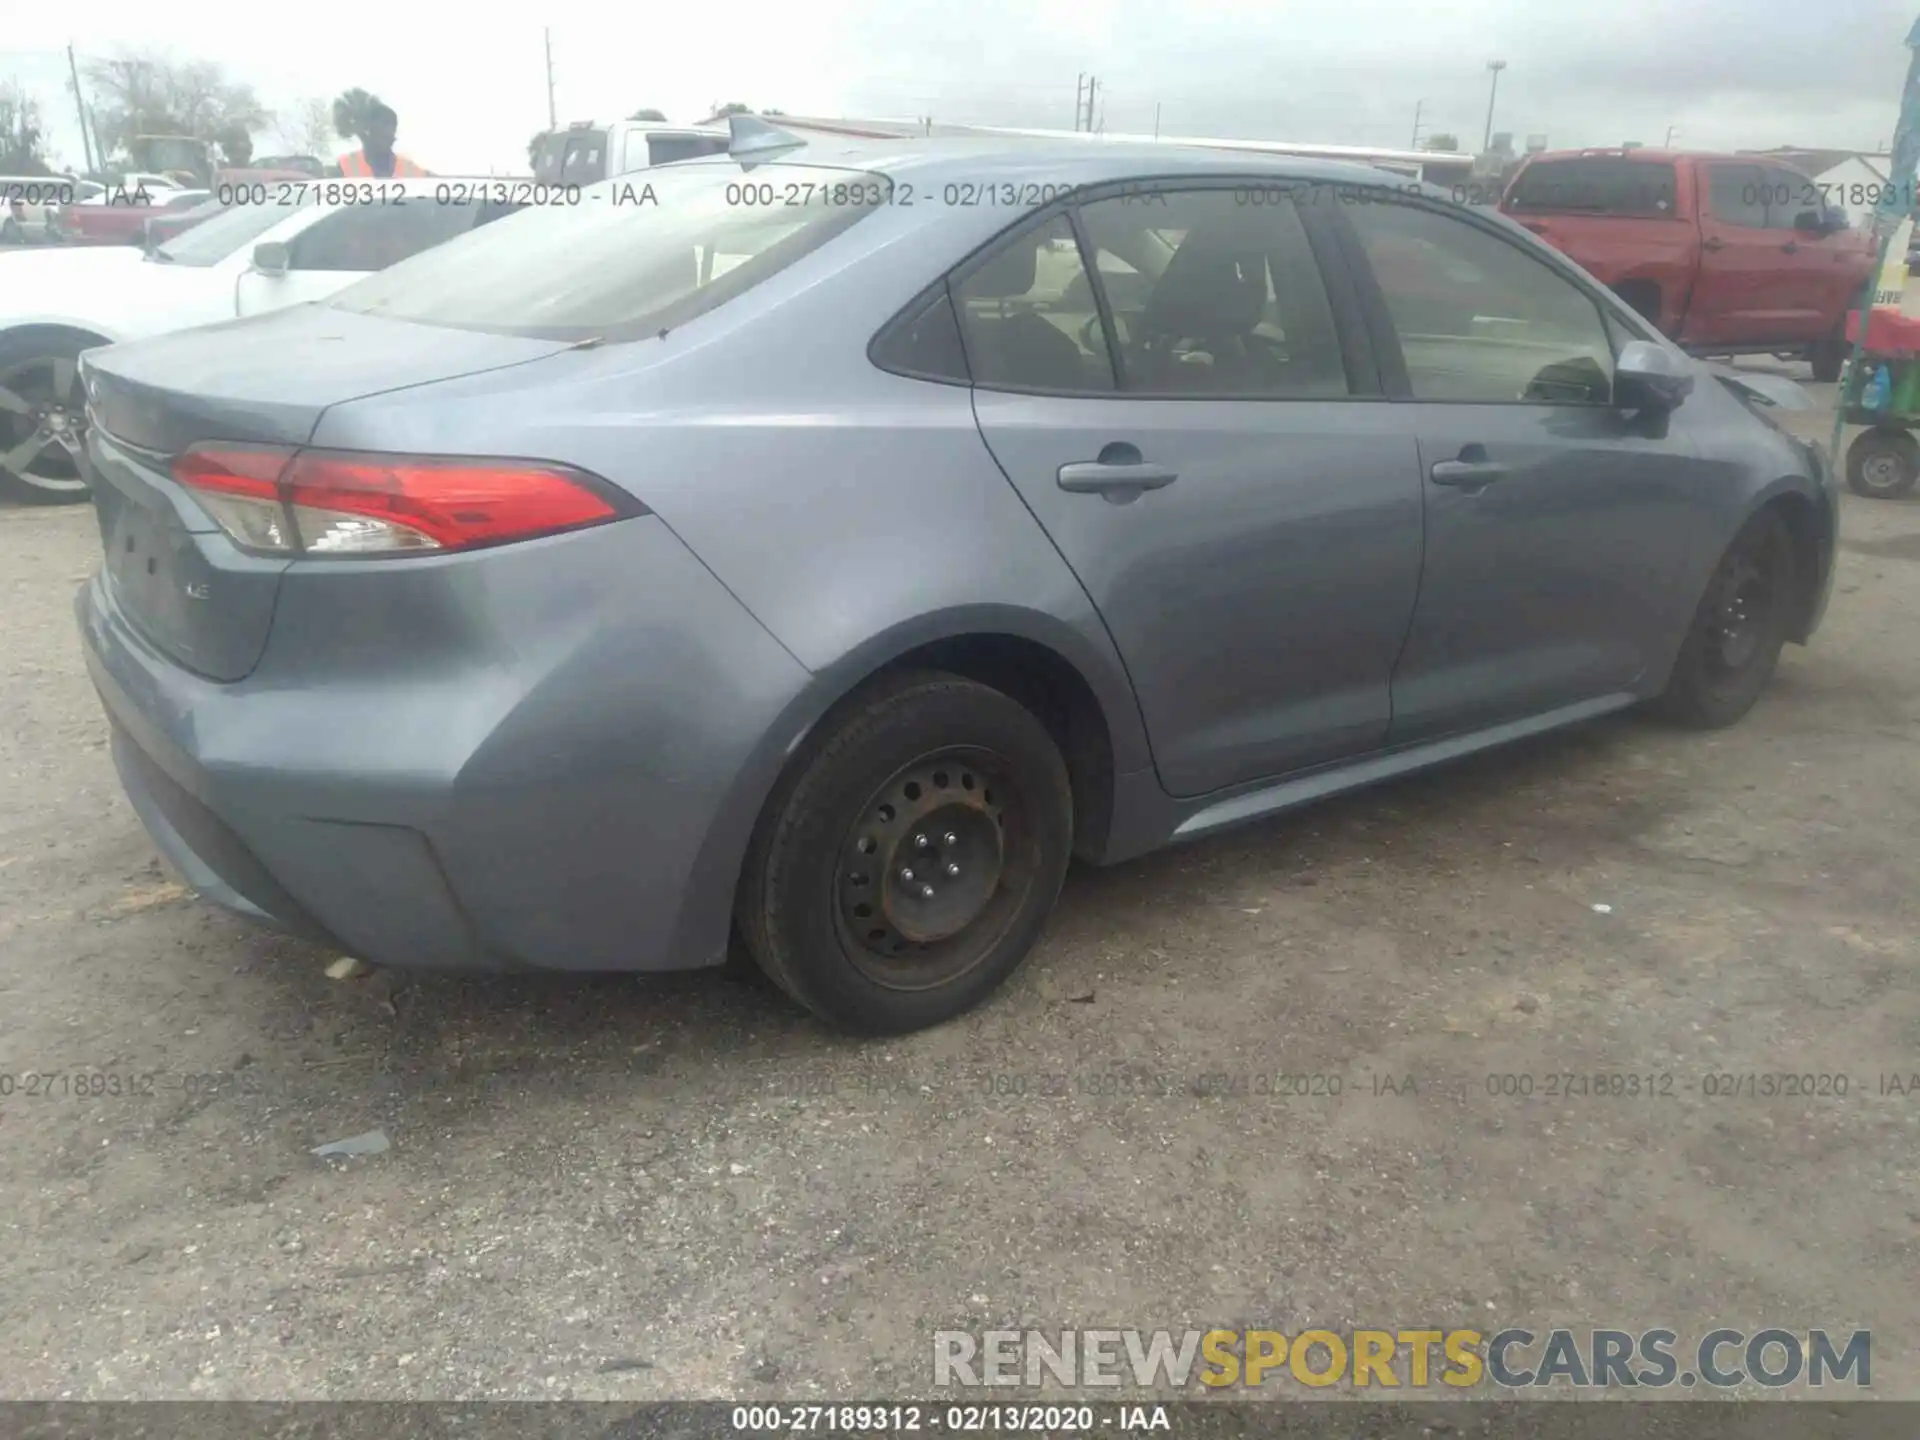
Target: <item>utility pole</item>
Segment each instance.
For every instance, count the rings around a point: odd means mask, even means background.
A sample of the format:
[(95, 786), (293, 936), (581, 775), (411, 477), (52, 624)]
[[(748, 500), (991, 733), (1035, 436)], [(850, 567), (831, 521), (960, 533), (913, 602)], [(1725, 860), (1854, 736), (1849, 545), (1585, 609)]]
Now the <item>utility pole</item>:
[(1086, 98), (1086, 117), (1085, 128), (1089, 133), (1096, 129), (1095, 115), (1095, 100), (1099, 85), (1098, 76), (1088, 75)]
[(1487, 62), (1487, 67), (1492, 77), (1490, 84), (1489, 102), (1482, 150), (1483, 154), (1490, 149), (1495, 100), (1499, 75), (1507, 66), (1507, 61), (1496, 59)]
[(1156, 102), (1154, 128), (1154, 138), (1157, 142), (1160, 133), (1161, 111), (1161, 106), (1160, 102)]
[(1663, 148), (1670, 149), (1676, 132), (1676, 127), (1670, 124), (1667, 130)]
[(88, 119), (73, 46), (71, 41), (67, 50), (86, 164), (89, 172), (96, 171), (93, 148), (89, 135)]
[(1421, 118), (1424, 100), (1417, 100), (1410, 144), (1411, 149), (1418, 150), (1419, 146), (1421, 126)]
[(557, 116), (555, 100), (555, 89), (551, 45), (551, 31), (548, 27), (544, 32), (546, 64), (546, 79), (550, 129), (557, 129)]
[(1073, 128), (1076, 133), (1080, 132), (1082, 128), (1082, 119), (1085, 107), (1085, 92), (1086, 76), (1084, 71), (1077, 76), (1076, 89), (1075, 113)]

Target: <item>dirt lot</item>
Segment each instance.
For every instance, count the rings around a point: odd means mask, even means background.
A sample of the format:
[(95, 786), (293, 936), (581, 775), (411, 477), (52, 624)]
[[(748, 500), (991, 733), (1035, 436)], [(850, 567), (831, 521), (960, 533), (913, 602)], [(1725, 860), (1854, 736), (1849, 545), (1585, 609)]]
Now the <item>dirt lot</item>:
[[(1472, 1326), (1872, 1327), (1876, 1392), (1919, 1398), (1920, 1096), (1881, 1095), (1879, 1076), (1920, 1072), (1914, 817), (1920, 798), (1920, 503), (1848, 503), (1841, 576), (1827, 625), (1743, 726), (1704, 738), (1625, 718), (1108, 872), (1076, 874), (1040, 952), (1005, 995), (962, 1024), (887, 1045), (835, 1039), (758, 986), (727, 978), (504, 981), (322, 976), (328, 955), (254, 931), (189, 897), (168, 877), (118, 789), (69, 608), (97, 553), (90, 511), (0, 509), (0, 1071), (152, 1076), (148, 1094), (0, 1098), (0, 1395), (17, 1398), (891, 1396), (930, 1390), (930, 1331), (941, 1326)], [(1665, 1098), (1493, 1098), (1487, 1076), (1603, 1071), (1674, 1077)], [(1706, 1075), (1844, 1074), (1846, 1098), (1707, 1097)], [(329, 1165), (309, 1147), (380, 1126), (393, 1141), (386, 1155)], [(1341, 1095), (1274, 1096), (1271, 1075), (1339, 1076)]]

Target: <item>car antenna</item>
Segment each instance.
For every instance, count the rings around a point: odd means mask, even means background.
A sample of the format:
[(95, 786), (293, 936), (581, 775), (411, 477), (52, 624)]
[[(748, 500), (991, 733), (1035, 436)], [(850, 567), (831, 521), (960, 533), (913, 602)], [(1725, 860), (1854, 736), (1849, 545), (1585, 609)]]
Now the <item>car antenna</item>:
[(734, 114), (728, 118), (730, 137), (728, 155), (740, 163), (743, 171), (749, 171), (764, 160), (805, 146), (807, 140), (748, 115)]

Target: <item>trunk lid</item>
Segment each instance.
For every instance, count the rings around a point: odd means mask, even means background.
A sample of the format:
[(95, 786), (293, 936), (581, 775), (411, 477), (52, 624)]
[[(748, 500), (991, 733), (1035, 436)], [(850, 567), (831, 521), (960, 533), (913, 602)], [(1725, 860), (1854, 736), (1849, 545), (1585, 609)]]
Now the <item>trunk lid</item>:
[(310, 305), (88, 353), (82, 361), (89, 415), (87, 452), (109, 591), (130, 625), (168, 657), (210, 679), (234, 682), (251, 672), (264, 650), (286, 558), (253, 555), (239, 549), (170, 472), (171, 458), (198, 441), (240, 441), (297, 447), (306, 443), (325, 411), (336, 403), (533, 361), (569, 348), (563, 342), (450, 332)]

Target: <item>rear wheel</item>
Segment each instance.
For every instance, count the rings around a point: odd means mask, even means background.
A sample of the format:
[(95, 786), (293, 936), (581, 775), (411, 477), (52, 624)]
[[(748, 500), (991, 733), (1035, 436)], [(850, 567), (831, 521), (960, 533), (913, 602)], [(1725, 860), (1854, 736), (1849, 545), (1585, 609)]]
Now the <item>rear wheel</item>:
[(0, 486), (13, 498), (46, 503), (73, 503), (88, 500), (90, 489), (85, 453), (86, 411), (78, 375), (78, 355), (104, 342), (72, 332), (27, 330), (0, 336)]
[(1912, 490), (1920, 474), (1920, 443), (1906, 430), (1871, 429), (1856, 437), (1847, 452), (1847, 475), (1850, 488), (1860, 495), (1881, 499), (1896, 498)]
[(1694, 728), (1720, 728), (1735, 723), (1750, 710), (1774, 672), (1798, 594), (1793, 542), (1783, 520), (1773, 511), (1763, 511), (1750, 520), (1724, 554), (1702, 600), (1665, 691), (1654, 707), (1669, 719)]
[(794, 999), (837, 1026), (874, 1033), (900, 1033), (940, 1023), (971, 1009), (1011, 974), (1034, 945), (1064, 878), (1072, 843), (1072, 804), (1067, 770), (1049, 734), (1033, 715), (1001, 692), (958, 676), (916, 671), (879, 682), (818, 736), (771, 797), (751, 847), (736, 904), (738, 927), (754, 960)]

